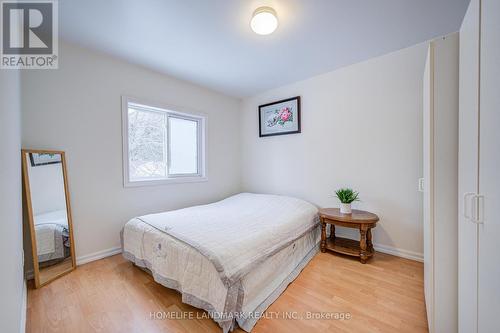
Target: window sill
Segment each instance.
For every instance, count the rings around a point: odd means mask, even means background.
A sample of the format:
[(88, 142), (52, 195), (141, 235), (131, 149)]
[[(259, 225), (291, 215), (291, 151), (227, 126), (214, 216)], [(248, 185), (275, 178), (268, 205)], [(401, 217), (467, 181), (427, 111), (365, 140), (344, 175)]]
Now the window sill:
[(194, 177), (180, 177), (164, 179), (153, 180), (135, 181), (125, 181), (124, 186), (125, 188), (134, 187), (156, 186), (161, 185), (174, 184), (191, 183), (204, 182), (208, 181), (208, 177), (204, 176), (196, 176)]

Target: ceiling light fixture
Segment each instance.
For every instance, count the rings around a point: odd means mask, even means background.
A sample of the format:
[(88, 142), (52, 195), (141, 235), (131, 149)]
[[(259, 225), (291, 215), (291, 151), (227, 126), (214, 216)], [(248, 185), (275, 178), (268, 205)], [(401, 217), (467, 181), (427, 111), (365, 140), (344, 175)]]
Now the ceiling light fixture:
[(250, 24), (251, 27), (254, 32), (260, 35), (267, 35), (273, 33), (276, 29), (278, 25), (278, 21), (275, 9), (265, 6), (264, 7), (260, 7), (255, 10), (252, 18)]

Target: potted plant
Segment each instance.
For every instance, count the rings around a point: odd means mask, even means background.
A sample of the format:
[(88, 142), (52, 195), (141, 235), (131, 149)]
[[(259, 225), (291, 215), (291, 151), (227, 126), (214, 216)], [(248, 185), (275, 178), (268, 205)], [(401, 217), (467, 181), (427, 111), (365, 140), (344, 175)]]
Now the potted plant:
[(355, 201), (359, 201), (359, 193), (352, 190), (353, 189), (347, 188), (342, 188), (338, 190), (335, 193), (337, 197), (340, 201), (341, 203), (340, 208), (340, 212), (343, 214), (351, 214), (352, 212), (351, 207), (351, 203)]

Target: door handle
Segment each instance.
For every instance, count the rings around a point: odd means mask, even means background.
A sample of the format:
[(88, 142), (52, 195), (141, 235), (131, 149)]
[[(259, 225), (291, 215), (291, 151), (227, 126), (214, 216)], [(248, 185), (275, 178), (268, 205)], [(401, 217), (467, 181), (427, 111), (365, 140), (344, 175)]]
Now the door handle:
[(418, 181), (418, 191), (420, 192), (424, 192), (425, 188), (424, 187), (424, 178), (419, 178)]
[(472, 198), (474, 206), (474, 215), (472, 220), (471, 221), (477, 224), (483, 224), (484, 222), (484, 195), (478, 194), (474, 194)]
[(462, 212), (464, 217), (469, 220), (473, 222), (470, 215), (468, 213), (468, 199), (469, 197), (473, 197), (476, 194), (473, 192), (467, 192), (463, 194), (463, 212)]

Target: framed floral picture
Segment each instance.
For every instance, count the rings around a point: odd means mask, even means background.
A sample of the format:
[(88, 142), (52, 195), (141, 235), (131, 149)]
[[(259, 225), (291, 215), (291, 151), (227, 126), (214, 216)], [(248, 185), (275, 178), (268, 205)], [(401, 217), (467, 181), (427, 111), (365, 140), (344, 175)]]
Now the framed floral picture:
[(301, 132), (300, 119), (300, 96), (290, 98), (262, 105), (259, 106), (259, 137), (299, 133)]

